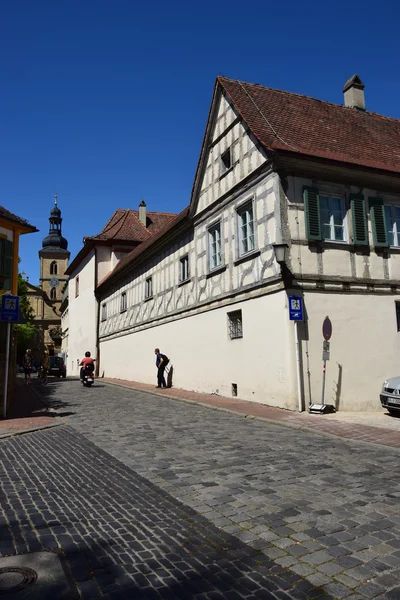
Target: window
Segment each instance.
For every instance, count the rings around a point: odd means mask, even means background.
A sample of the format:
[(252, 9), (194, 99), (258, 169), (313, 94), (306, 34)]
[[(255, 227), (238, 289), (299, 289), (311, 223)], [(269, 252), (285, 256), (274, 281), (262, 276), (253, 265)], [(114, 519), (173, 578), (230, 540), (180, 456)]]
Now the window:
[(222, 224), (218, 223), (209, 229), (209, 269), (212, 270), (220, 266), (222, 262), (221, 243), (221, 225)]
[(56, 261), (52, 261), (50, 265), (50, 274), (53, 275), (57, 275), (58, 273), (58, 265)]
[(79, 276), (77, 276), (75, 280), (75, 297), (78, 297), (79, 295)]
[(123, 312), (127, 310), (127, 297), (126, 292), (122, 292), (121, 297), (120, 313), (121, 312)]
[(54, 288), (51, 288), (50, 292), (50, 296), (51, 300), (56, 300), (57, 295), (56, 290), (56, 288), (52, 287)]
[[(305, 220), (307, 238), (311, 240), (348, 241), (347, 228), (346, 206), (344, 198), (337, 195), (332, 195), (324, 193), (319, 194), (318, 188), (304, 187)], [(362, 224), (364, 230), (364, 220)], [(360, 218), (364, 218), (362, 214)]]
[(7, 239), (1, 237), (0, 240), (0, 289), (7, 290), (11, 290), (12, 284), (13, 262), (13, 243)]
[(146, 279), (145, 284), (145, 299), (149, 299), (153, 297), (153, 290), (152, 281), (152, 277), (150, 277)]
[(243, 337), (242, 318), (242, 310), (239, 310), (228, 313), (228, 317), (229, 333), (230, 339), (235, 339)]
[(396, 315), (397, 327), (397, 331), (400, 331), (400, 301), (395, 301)]
[(101, 320), (104, 321), (107, 319), (107, 304), (105, 303), (102, 304)]
[(188, 254), (180, 259), (180, 264), (179, 266), (180, 270), (179, 277), (179, 281), (182, 282), (186, 281), (189, 277), (189, 259)]
[(343, 198), (332, 196), (320, 195), (320, 215), (321, 221), (322, 237), (324, 240), (339, 241), (346, 241), (346, 233), (345, 229), (346, 211), (345, 203)]
[(221, 173), (222, 175), (230, 169), (232, 165), (232, 157), (231, 148), (228, 149), (228, 150), (221, 155)]
[(384, 205), (385, 219), (389, 246), (400, 247), (400, 206)]
[(241, 256), (255, 249), (254, 223), (252, 203), (248, 203), (243, 207), (241, 207), (237, 210), (238, 220), (239, 254)]

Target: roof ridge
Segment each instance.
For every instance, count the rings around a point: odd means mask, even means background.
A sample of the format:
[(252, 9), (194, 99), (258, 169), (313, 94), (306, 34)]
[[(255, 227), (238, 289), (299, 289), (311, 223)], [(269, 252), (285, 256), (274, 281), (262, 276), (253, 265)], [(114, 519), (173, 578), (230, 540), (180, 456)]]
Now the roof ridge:
[[(287, 94), (289, 95), (307, 99), (318, 103), (327, 104), (336, 108), (354, 111), (354, 107), (349, 107), (326, 100), (324, 100), (307, 95), (280, 89), (256, 83), (247, 82), (222, 76), (218, 76), (217, 80), (221, 82), (224, 80), (232, 83), (236, 83), (247, 86), (252, 86), (283, 94)], [(368, 110), (364, 110), (360, 111), (356, 111), (362, 114), (367, 114), (400, 123), (400, 119), (395, 118)]]

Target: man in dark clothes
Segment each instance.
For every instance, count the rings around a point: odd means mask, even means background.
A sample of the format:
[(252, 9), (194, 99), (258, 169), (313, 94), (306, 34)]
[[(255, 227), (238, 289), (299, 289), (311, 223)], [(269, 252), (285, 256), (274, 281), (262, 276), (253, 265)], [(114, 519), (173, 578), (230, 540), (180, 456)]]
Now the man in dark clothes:
[(162, 387), (167, 388), (166, 383), (164, 373), (166, 367), (169, 362), (169, 360), (167, 356), (161, 353), (159, 348), (156, 348), (155, 351), (156, 357), (157, 377), (158, 385), (155, 387), (160, 388)]

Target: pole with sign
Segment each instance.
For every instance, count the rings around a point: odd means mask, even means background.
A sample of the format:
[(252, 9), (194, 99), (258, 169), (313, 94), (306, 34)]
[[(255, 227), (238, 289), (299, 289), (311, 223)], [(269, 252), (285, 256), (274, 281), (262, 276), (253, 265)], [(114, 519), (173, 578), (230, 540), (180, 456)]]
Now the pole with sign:
[(4, 387), (3, 410), (3, 418), (6, 418), (7, 406), (8, 384), (8, 377), (10, 357), (11, 326), (12, 322), (18, 322), (19, 318), (19, 297), (5, 294), (2, 297), (0, 317), (0, 321), (4, 321), (7, 322), (6, 340), (6, 353), (5, 366)]
[(323, 361), (323, 372), (322, 395), (321, 404), (324, 405), (325, 393), (326, 369), (326, 363), (328, 359), (329, 361), (330, 355), (330, 343), (329, 341), (332, 335), (332, 323), (328, 316), (327, 316), (323, 322), (322, 331), (324, 339), (323, 346), (323, 353), (322, 357)]
[(301, 384), (300, 361), (300, 352), (298, 334), (298, 321), (303, 321), (303, 298), (295, 296), (289, 296), (289, 319), (294, 321), (295, 340), (296, 354), (296, 365), (297, 381), (298, 403), (298, 409), (300, 413), (302, 410)]

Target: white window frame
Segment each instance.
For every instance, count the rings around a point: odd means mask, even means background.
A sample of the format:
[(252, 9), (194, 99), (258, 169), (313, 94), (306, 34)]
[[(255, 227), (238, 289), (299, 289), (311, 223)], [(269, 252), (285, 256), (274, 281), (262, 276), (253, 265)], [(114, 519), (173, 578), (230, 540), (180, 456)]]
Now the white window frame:
[[(208, 227), (208, 259), (209, 273), (219, 268), (223, 265), (223, 258), (222, 235), (222, 225), (221, 220)], [(213, 235), (218, 232), (217, 236)], [(214, 250), (214, 244), (215, 246), (215, 253)]]
[[(336, 243), (348, 243), (349, 241), (348, 229), (347, 210), (346, 202), (345, 198), (341, 194), (337, 194), (329, 192), (325, 192), (319, 191), (319, 198), (320, 223), (322, 239), (327, 242)], [(336, 199), (340, 200), (341, 204), (341, 208), (343, 219), (343, 239), (339, 240), (335, 239), (335, 227), (333, 218), (333, 214), (331, 214), (330, 219), (330, 238), (324, 237), (324, 224), (322, 218), (322, 204), (321, 200), (322, 196), (324, 198), (328, 198), (330, 204), (331, 199)]]
[(121, 293), (121, 297), (120, 310), (121, 313), (126, 311), (127, 309), (127, 292), (125, 291)]
[(153, 296), (153, 280), (152, 276), (150, 276), (146, 278), (145, 283), (145, 299), (151, 299)]
[(230, 340), (239, 339), (243, 339), (243, 319), (242, 310), (240, 309), (233, 311), (227, 313), (228, 319), (228, 332)]
[[(393, 244), (389, 243), (390, 247), (396, 248), (400, 247), (400, 225), (398, 228), (396, 222), (395, 213), (396, 209), (400, 211), (400, 205), (392, 204), (384, 204), (385, 221), (387, 230), (388, 240), (389, 242), (392, 234), (393, 234)], [(391, 219), (390, 228), (387, 220), (387, 210), (385, 209), (390, 209), (390, 215)]]
[[(238, 256), (241, 257), (255, 251), (257, 246), (256, 233), (256, 225), (255, 217), (254, 200), (252, 199), (243, 203), (236, 208), (237, 229), (238, 235)], [(246, 237), (243, 236), (243, 228), (246, 228)], [(251, 220), (247, 220), (247, 215), (250, 214), (251, 209)], [(245, 239), (248, 244), (247, 250), (244, 246)], [(243, 216), (246, 216), (246, 221), (243, 221)], [(251, 237), (253, 238), (252, 247), (251, 247)], [(250, 222), (252, 225), (252, 234), (251, 232)]]
[(105, 321), (107, 318), (107, 303), (102, 303), (101, 320), (101, 321)]
[[(231, 145), (228, 149), (223, 152), (220, 156), (220, 166), (221, 176), (228, 172), (232, 167), (233, 165), (233, 159), (232, 148)], [(224, 157), (228, 156), (229, 154), (229, 166), (227, 166), (225, 160), (224, 162)]]
[(189, 278), (189, 254), (186, 254), (180, 258), (179, 265), (179, 282), (182, 283), (188, 280)]

